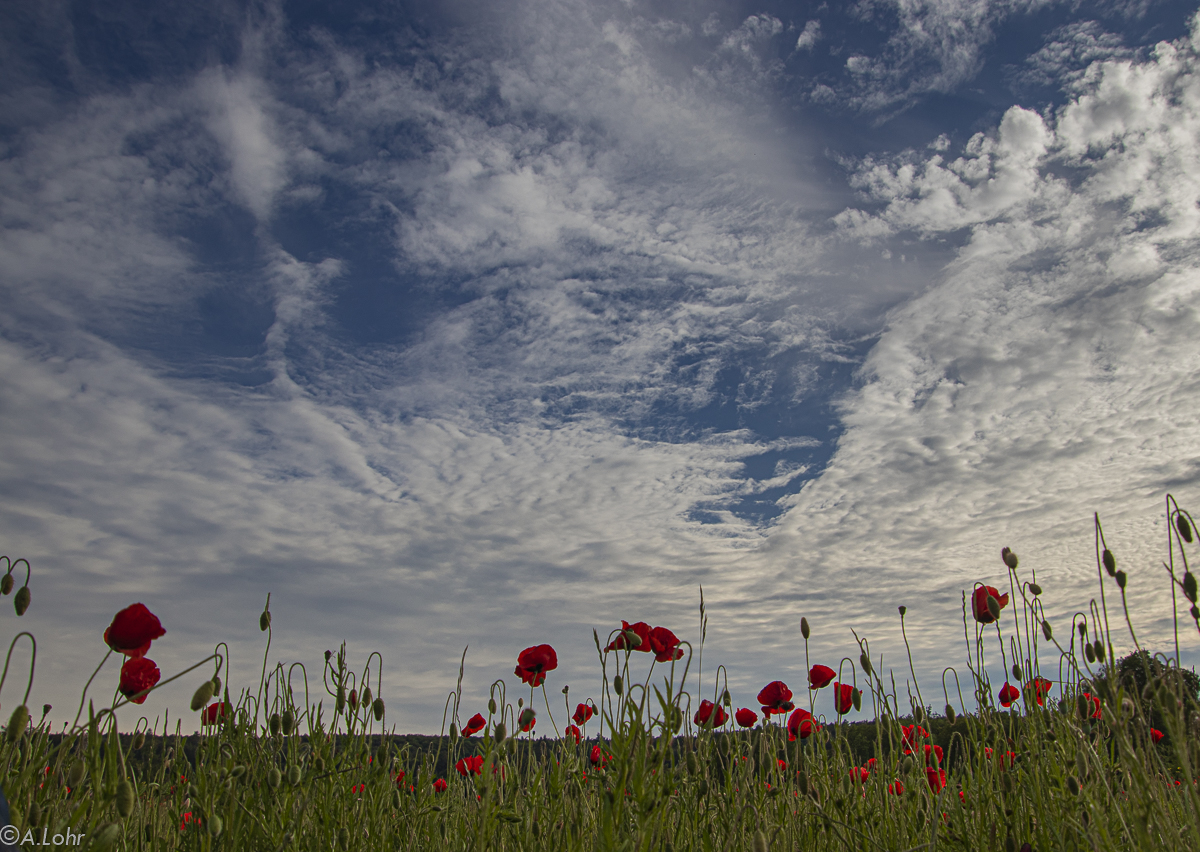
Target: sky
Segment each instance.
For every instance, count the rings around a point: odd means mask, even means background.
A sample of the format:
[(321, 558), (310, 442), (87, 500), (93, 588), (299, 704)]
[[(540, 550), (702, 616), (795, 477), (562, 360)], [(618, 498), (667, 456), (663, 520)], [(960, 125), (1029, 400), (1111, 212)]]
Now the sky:
[[(1200, 23), (1195, 4), (1149, 0), (863, 0), (850, 4), (563, 0), (480, 2), (13, 2), (0, 8), (0, 553), (32, 563), (30, 612), (0, 617), (38, 640), (30, 707), (50, 703), (55, 724), (73, 719), (114, 612), (142, 601), (167, 629), (149, 654), (168, 678), (228, 644), (230, 691), (257, 690), (262, 667), (303, 662), (318, 701), (324, 651), (342, 646), (356, 673), (379, 651), (389, 728), (436, 734), (464, 652), (462, 718), (484, 708), (490, 684), (503, 677), (515, 699), (517, 653), (551, 643), (560, 662), (546, 684), (561, 729), (564, 684), (573, 703), (598, 696), (600, 668), (592, 631), (604, 638), (625, 619), (665, 626), (698, 648), (700, 587), (709, 620), (703, 648), (703, 694), (722, 664), (737, 708), (776, 678), (801, 693), (808, 663), (857, 659), (856, 631), (907, 701), (908, 665), (899, 607), (925, 703), (942, 708), (942, 669), (956, 666), (971, 704), (961, 596), (978, 582), (1008, 588), (999, 549), (1009, 545), (1037, 578), (1058, 637), (1098, 593), (1093, 512), (1128, 579), (1131, 618), (1144, 647), (1173, 653), (1164, 496), (1196, 510), (1200, 473)], [(197, 670), (119, 713), (122, 729), (167, 715), (194, 731)], [(30, 647), (22, 638), (0, 700), (0, 714), (22, 699)], [(87, 697), (108, 704), (120, 670), (115, 656), (102, 667)], [(1200, 636), (1185, 621), (1179, 638), (1185, 664), (1200, 660)], [(269, 592), (274, 623), (269, 651), (257, 622)], [(1113, 605), (1114, 645), (1133, 649)], [(990, 678), (1005, 680), (992, 634)], [(813, 625), (807, 664), (799, 619)]]

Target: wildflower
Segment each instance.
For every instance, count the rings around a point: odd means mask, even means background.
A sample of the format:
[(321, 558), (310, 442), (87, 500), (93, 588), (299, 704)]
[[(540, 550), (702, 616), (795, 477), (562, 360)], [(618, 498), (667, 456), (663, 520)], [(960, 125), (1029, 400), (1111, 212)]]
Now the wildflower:
[(119, 689), (122, 694), (136, 704), (142, 704), (148, 696), (144, 695), (134, 698), (137, 694), (154, 686), (160, 679), (161, 675), (160, 671), (154, 662), (144, 657), (131, 657), (122, 666), (120, 674)]
[(584, 703), (579, 703), (573, 716), (573, 721), (578, 725), (584, 725), (594, 714), (594, 708)]
[(486, 725), (486, 721), (481, 713), (477, 713), (471, 717), (463, 728), (461, 732), (463, 736), (471, 736), (483, 729)]
[(104, 633), (104, 640), (113, 650), (131, 657), (143, 657), (148, 651), (152, 640), (159, 638), (166, 632), (157, 618), (141, 603), (135, 603), (117, 613)]
[(909, 726), (902, 726), (902, 735), (905, 746), (905, 754), (912, 754), (912, 749), (916, 747), (918, 739), (928, 738), (929, 734), (925, 729), (919, 725), (911, 725)]
[(888, 785), (888, 794), (899, 796), (903, 795), (905, 789), (903, 783), (898, 780)]
[(976, 588), (973, 597), (973, 614), (976, 621), (985, 624), (996, 622), (997, 616), (992, 614), (988, 599), (994, 599), (996, 603), (995, 607), (997, 612), (1008, 604), (1009, 598), (1008, 594), (1001, 595), (996, 588), (989, 586), (981, 586)]
[(1025, 689), (1030, 692), (1034, 693), (1038, 706), (1044, 706), (1043, 697), (1051, 691), (1053, 685), (1051, 681), (1043, 677), (1036, 677), (1025, 685)]
[(180, 826), (180, 830), (183, 831), (189, 823), (194, 823), (198, 826), (202, 821), (197, 817), (193, 817), (192, 812), (185, 812), (182, 816), (182, 821)]
[(932, 767), (925, 768), (926, 779), (931, 791), (936, 794), (940, 792), (946, 785), (946, 771), (943, 769)]
[(590, 753), (589, 758), (592, 765), (598, 767), (603, 766), (609, 758), (603, 754), (599, 745), (594, 745)]
[(576, 744), (580, 744), (582, 736), (580, 728), (573, 724), (567, 726), (565, 729), (565, 734), (567, 738), (573, 738)]
[(557, 656), (553, 648), (548, 643), (524, 649), (518, 656), (518, 664), (515, 669), (515, 674), (524, 682), (533, 687), (541, 686), (545, 679), (545, 673), (557, 668)]
[(1151, 728), (1150, 733), (1152, 739), (1154, 743), (1158, 743), (1165, 737), (1164, 733), (1157, 729)]
[(940, 745), (932, 744), (934, 745), (927, 744), (923, 746), (923, 751), (926, 765), (930, 764), (932, 757), (937, 761), (932, 765), (941, 765), (943, 758), (943, 750)]
[(810, 669), (809, 676), (809, 689), (820, 689), (829, 684), (836, 676), (836, 672), (832, 669), (826, 666), (817, 664)]
[[(631, 650), (650, 652), (651, 648), (650, 639), (651, 629), (650, 625), (644, 622), (630, 623), (622, 619), (622, 630), (613, 641), (606, 647), (604, 651), (625, 650), (627, 643)], [(636, 637), (639, 642), (632, 642), (629, 633)]]
[(671, 630), (663, 627), (654, 627), (649, 633), (649, 650), (655, 653), (657, 662), (667, 662), (682, 659), (684, 652), (680, 645), (680, 641)]
[(214, 702), (204, 710), (201, 721), (203, 725), (215, 724), (219, 718), (224, 717), (226, 711), (225, 702)]
[(518, 724), (522, 732), (529, 732), (534, 726), (536, 722), (535, 711), (530, 707), (524, 709), (518, 719)]
[(798, 738), (803, 739), (820, 730), (820, 726), (815, 721), (810, 713), (802, 708), (796, 708), (788, 720), (789, 741), (794, 741)]
[(433, 784), (433, 788), (436, 792), (440, 793), (445, 791), (448, 786), (446, 781), (441, 778), (437, 778)]
[(766, 685), (758, 694), (757, 699), (761, 706), (763, 715), (768, 718), (772, 715), (785, 714), (794, 709), (794, 704), (791, 700), (793, 693), (783, 682), (777, 680)]
[(407, 774), (402, 770), (400, 770), (395, 778), (395, 783), (398, 788), (403, 788), (403, 780)]
[(749, 728), (754, 726), (757, 721), (757, 713), (751, 709), (747, 708), (741, 708), (735, 712), (735, 719), (738, 725), (744, 728)]
[(853, 701), (853, 687), (847, 684), (834, 683), (835, 706), (838, 714), (845, 714), (851, 709)]
[(694, 717), (695, 724), (700, 725), (707, 725), (711, 724), (712, 727), (719, 727), (725, 724), (728, 719), (728, 716), (723, 708), (706, 699), (701, 701), (701, 704)]
[(999, 700), (1002, 706), (1009, 707), (1020, 697), (1020, 692), (1006, 681), (999, 693)]
[(468, 777), (472, 774), (478, 775), (482, 775), (482, 768), (484, 759), (482, 755), (476, 755), (460, 759), (456, 764), (456, 769), (461, 776)]
[(869, 768), (865, 767), (851, 767), (849, 771), (850, 777), (853, 782), (864, 783), (868, 780), (870, 774)]
[(1091, 713), (1091, 718), (1099, 719), (1102, 717), (1100, 701), (1099, 697), (1090, 694), (1086, 692), (1082, 694), (1084, 699), (1090, 700), (1094, 707), (1094, 712)]

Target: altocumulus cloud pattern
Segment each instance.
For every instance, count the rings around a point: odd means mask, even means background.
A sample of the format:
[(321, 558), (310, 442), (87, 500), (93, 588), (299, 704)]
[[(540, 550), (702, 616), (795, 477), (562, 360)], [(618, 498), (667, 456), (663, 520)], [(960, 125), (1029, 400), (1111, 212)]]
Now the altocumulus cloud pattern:
[[(1200, 496), (1200, 271), (1200, 18), (1188, 3), (872, 0), (860, 3), (461, 2), (444, 3), (7, 3), (0, 11), (4, 89), (0, 94), (0, 550), (32, 560), (40, 583), (29, 619), (41, 645), (32, 703), (74, 709), (112, 613), (143, 600), (164, 622), (154, 660), (167, 675), (230, 641), (234, 680), (257, 681), (261, 603), (272, 592), (276, 659), (319, 665), (324, 650), (346, 641), (353, 661), (381, 650), (389, 716), (402, 731), (436, 731), (465, 644), (468, 707), (524, 648), (549, 642), (558, 654), (557, 680), (583, 696), (599, 679), (590, 632), (644, 620), (697, 643), (699, 584), (710, 613), (704, 667), (726, 663), (740, 704), (770, 680), (803, 681), (798, 619), (808, 617), (819, 656), (848, 655), (853, 627), (892, 663), (902, 659), (894, 607), (904, 603), (918, 669), (932, 673), (961, 660), (961, 590), (1003, 579), (1000, 547), (1013, 546), (1065, 617), (1091, 596), (1093, 510), (1126, 568), (1142, 641), (1166, 644), (1171, 615), (1156, 568), (1164, 550), (1159, 506), (1168, 489), (1186, 506)], [(193, 684), (184, 680), (136, 709), (185, 719)]]

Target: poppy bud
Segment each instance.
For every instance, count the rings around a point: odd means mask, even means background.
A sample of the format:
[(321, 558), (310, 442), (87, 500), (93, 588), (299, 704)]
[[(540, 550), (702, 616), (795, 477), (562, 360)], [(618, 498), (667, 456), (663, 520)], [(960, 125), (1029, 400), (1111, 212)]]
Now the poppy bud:
[(1103, 663), (1105, 659), (1105, 653), (1103, 641), (1099, 639), (1097, 639), (1094, 644), (1094, 652), (1095, 656), (1099, 662)]
[(369, 686), (365, 687), (361, 696), (361, 700), (364, 707), (370, 706), (372, 703), (372, 693)]
[(384, 716), (385, 706), (382, 698), (376, 698), (372, 705), (372, 711), (376, 721), (382, 721)]
[(1079, 795), (1080, 788), (1078, 780), (1073, 776), (1068, 776), (1066, 782), (1068, 791), (1074, 796)]
[(1102, 562), (1103, 566), (1110, 577), (1115, 575), (1116, 567), (1115, 558), (1111, 552), (1107, 548), (1103, 550), (1102, 557)]
[(1127, 574), (1123, 571), (1116, 571), (1115, 578), (1118, 586), (1121, 590), (1125, 589), (1127, 581)]
[(869, 677), (873, 672), (872, 665), (869, 657), (864, 650), (860, 655), (860, 664), (862, 669)]
[(569, 685), (564, 685), (561, 690), (561, 694), (566, 695), (568, 695), (569, 691)]
[(800, 626), (802, 637), (806, 640), (810, 638), (810, 628), (806, 618), (802, 617), (801, 619)]
[(530, 707), (523, 710), (518, 719), (518, 725), (522, 730), (526, 729), (535, 718), (535, 711)]
[(862, 691), (854, 688), (851, 693), (851, 699), (853, 707), (856, 711), (861, 711), (861, 701)]
[(281, 719), (279, 713), (277, 712), (271, 714), (269, 721), (269, 729), (272, 736), (278, 736), (281, 729)]
[(102, 825), (91, 837), (91, 842), (88, 847), (91, 852), (108, 852), (116, 845), (121, 833), (121, 827), (119, 823), (112, 822)]
[(327, 664), (329, 662), (332, 656), (332, 651), (327, 649), (324, 653), (324, 657)]
[(230, 771), (231, 778), (237, 779), (241, 778), (246, 772), (246, 765), (236, 765)]
[(116, 795), (116, 803), (118, 812), (122, 818), (128, 818), (132, 813), (134, 802), (134, 792), (131, 784), (127, 779), (123, 779), (117, 784)]
[(40, 804), (35, 800), (31, 805), (29, 812), (29, 824), (35, 826), (41, 821), (42, 811)]
[(494, 730), (494, 739), (499, 743), (504, 741), (506, 737), (506, 727), (503, 722), (502, 722), (495, 725)]
[(219, 676), (214, 676), (212, 680), (212, 687), (214, 695), (219, 695), (221, 690), (222, 682)]
[(357, 691), (351, 688), (348, 698), (349, 706), (352, 712), (357, 708), (358, 700)]
[(271, 624), (271, 613), (265, 609), (261, 614), (259, 621), (260, 631), (264, 632), (267, 631)]
[(524, 706), (523, 699), (524, 698), (518, 698), (518, 702), (517, 703), (518, 709), (522, 708)]
[(26, 705), (19, 705), (13, 712), (10, 717), (7, 730), (7, 739), (11, 744), (21, 737), (25, 730), (29, 719), (29, 713)]
[(1194, 574), (1188, 570), (1184, 575), (1183, 584), (1183, 590), (1186, 598), (1194, 604), (1197, 602), (1197, 583)]
[(1000, 612), (1000, 608), (999, 601), (994, 597), (988, 594), (985, 599), (986, 601), (986, 607), (991, 617), (993, 622), (999, 618)]
[(291, 786), (296, 786), (300, 783), (302, 776), (302, 771), (298, 764), (294, 764), (288, 768), (287, 779)]
[(797, 777), (797, 785), (802, 796), (803, 795), (807, 795), (809, 787), (809, 781), (806, 773), (800, 772)]
[(288, 709), (283, 712), (281, 719), (281, 727), (282, 733), (286, 736), (291, 735), (294, 725), (294, 716), (291, 710)]
[(753, 841), (753, 848), (754, 852), (769, 852), (769, 848), (767, 838), (761, 830), (756, 830)]
[(193, 711), (199, 711), (205, 707), (213, 695), (213, 684), (211, 680), (203, 682), (193, 695), (190, 706)]
[(1019, 681), (1023, 679), (1022, 676), (1022, 671), (1018, 663), (1014, 663), (1012, 667), (1012, 672), (1015, 680)]
[(68, 772), (66, 780), (66, 786), (73, 790), (77, 788), (83, 779), (86, 769), (82, 759), (77, 758), (71, 766)]
[(207, 827), (210, 834), (214, 837), (219, 837), (223, 829), (223, 822), (220, 816), (216, 814), (210, 814), (208, 818)]
[(913, 758), (910, 756), (906, 756), (902, 762), (901, 769), (904, 774), (910, 774), (912, 771), (915, 764)]
[(0, 593), (7, 595), (11, 593), (14, 585), (14, 579), (11, 573), (7, 573), (0, 580)]
[(320, 773), (324, 771), (325, 765), (323, 757), (319, 756), (314, 757), (311, 763), (314, 772)]
[(1190, 610), (1190, 613), (1194, 620), (1200, 620), (1200, 607), (1193, 605)]
[(1082, 694), (1078, 694), (1076, 701), (1076, 708), (1079, 715), (1085, 719), (1091, 716), (1092, 712), (1092, 707), (1088, 699)]
[(496, 713), (497, 707), (496, 702), (494, 698), (489, 698), (488, 705), (489, 714), (493, 715)]
[(17, 592), (14, 599), (14, 606), (17, 616), (22, 616), (29, 607), (31, 599), (31, 594), (28, 586), (24, 584)]
[(345, 710), (346, 696), (344, 686), (339, 685), (337, 690), (335, 702), (335, 710), (336, 714), (340, 714)]
[(1007, 547), (1002, 550), (1002, 558), (1007, 567), (1014, 570), (1018, 567), (1018, 556)]
[(449, 729), (449, 737), (452, 743), (458, 738), (458, 729), (456, 724), (452, 722)]
[(1052, 630), (1051, 626), (1049, 622), (1044, 620), (1042, 623), (1042, 630), (1046, 640), (1051, 642), (1052, 638)]
[(723, 691), (721, 702), (728, 707), (732, 706), (732, 702), (731, 695), (727, 689)]
[(138, 732), (134, 737), (132, 741), (132, 746), (134, 750), (139, 750), (144, 746), (146, 737), (145, 732)]
[(1031, 593), (1036, 596), (1040, 596), (1043, 591), (1039, 584), (1035, 582), (1031, 582), (1028, 587)]
[(628, 647), (635, 648), (639, 648), (642, 644), (642, 639), (632, 630), (627, 630), (623, 632), (624, 641)]
[(954, 708), (951, 704), (947, 704), (945, 708), (945, 715), (950, 724), (954, 726), (956, 719), (956, 713)]
[(1094, 649), (1091, 643), (1084, 644), (1084, 654), (1087, 661), (1090, 664), (1095, 662), (1095, 656)]
[(338, 829), (337, 835), (338, 845), (344, 852), (349, 849), (349, 830), (344, 827)]
[(1193, 542), (1191, 528), (1188, 521), (1181, 512), (1176, 517), (1176, 527), (1181, 537), (1188, 543)]
[(282, 774), (278, 768), (273, 766), (269, 771), (267, 778), (268, 786), (273, 790), (278, 788), (282, 781)]
[(903, 605), (898, 606), (898, 611), (901, 617), (903, 617), (906, 615), (907, 607)]
[(615, 675), (613, 681), (614, 690), (618, 696), (622, 695), (623, 689), (623, 678), (619, 675)]

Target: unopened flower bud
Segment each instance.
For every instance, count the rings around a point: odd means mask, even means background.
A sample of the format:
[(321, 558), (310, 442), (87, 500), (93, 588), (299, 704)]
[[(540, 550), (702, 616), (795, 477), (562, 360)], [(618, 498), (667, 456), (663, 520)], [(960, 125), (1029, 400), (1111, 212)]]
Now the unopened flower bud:
[(950, 703), (945, 706), (945, 715), (948, 721), (952, 725), (954, 725), (956, 720), (956, 712), (954, 708)]
[(898, 606), (898, 611), (901, 617), (903, 617), (906, 615), (907, 607), (903, 605)]
[(1048, 621), (1042, 620), (1042, 629), (1044, 636), (1047, 641), (1051, 641), (1053, 635), (1051, 626)]
[(223, 829), (223, 822), (220, 816), (214, 813), (215, 814), (209, 814), (207, 824), (208, 831), (214, 838), (219, 837)]
[(66, 781), (66, 786), (72, 790), (76, 789), (83, 780), (86, 770), (85, 764), (82, 759), (77, 758), (72, 764), (67, 774)]
[(1102, 640), (1097, 639), (1094, 644), (1094, 653), (1096, 658), (1099, 662), (1103, 663), (1105, 659), (1105, 649)]
[(14, 598), (14, 608), (17, 615), (22, 616), (27, 610), (31, 601), (31, 593), (28, 586), (24, 584), (17, 592)]
[(502, 722), (495, 725), (493, 735), (494, 733), (494, 738), (498, 743), (503, 742), (506, 738), (506, 727), (503, 722)]
[(564, 685), (561, 690), (562, 695), (568, 695), (569, 693), (569, 685)]
[(1124, 571), (1118, 570), (1115, 575), (1115, 578), (1118, 586), (1121, 590), (1125, 589), (1127, 581), (1127, 576)]
[(14, 586), (14, 579), (11, 573), (6, 573), (0, 580), (0, 592), (4, 595), (10, 594)]
[(497, 705), (494, 698), (490, 698), (487, 705), (489, 712), (489, 714), (494, 715), (497, 709)]
[(1110, 577), (1115, 575), (1116, 569), (1115, 557), (1107, 548), (1102, 551), (1102, 562), (1103, 566)]
[(1029, 589), (1032, 594), (1036, 596), (1040, 596), (1043, 590), (1038, 583), (1032, 581), (1029, 585)]
[(372, 711), (376, 721), (382, 721), (384, 716), (385, 706), (384, 702), (382, 698), (376, 698), (372, 705)]
[(1015, 680), (1018, 681), (1022, 680), (1022, 670), (1018, 663), (1014, 663), (1012, 667), (1012, 672)]
[(365, 686), (361, 696), (361, 700), (364, 707), (366, 707), (372, 704), (372, 693), (369, 686)]
[(27, 707), (23, 704), (16, 707), (10, 717), (7, 730), (7, 738), (10, 743), (13, 743), (23, 735), (29, 720), (29, 713)]
[(1074, 796), (1079, 795), (1080, 787), (1078, 780), (1073, 776), (1068, 776), (1066, 782), (1068, 791)]
[(865, 651), (860, 654), (860, 665), (862, 669), (868, 676), (873, 674), (873, 669), (871, 660)]
[(290, 709), (286, 709), (281, 716), (281, 728), (283, 735), (287, 736), (291, 734), (294, 727), (294, 715)]
[(345, 707), (346, 697), (344, 686), (338, 686), (335, 701), (335, 713), (340, 714), (343, 712)]
[(990, 594), (986, 596), (986, 607), (993, 621), (998, 619), (1000, 615), (1000, 607), (998, 599)]
[(535, 717), (535, 711), (530, 707), (523, 710), (518, 719), (518, 726), (523, 730), (529, 726), (533, 721)]
[(328, 664), (332, 656), (332, 651), (327, 649), (324, 653), (325, 662)]
[(287, 775), (287, 780), (291, 786), (298, 786), (302, 778), (302, 771), (298, 764), (294, 764), (289, 767)]
[(614, 690), (618, 696), (622, 695), (623, 687), (623, 679), (621, 675), (616, 675), (613, 680), (613, 684)]
[(122, 818), (128, 818), (131, 814), (133, 810), (134, 800), (134, 792), (131, 784), (127, 779), (123, 779), (117, 784), (116, 795), (116, 804), (118, 812)]
[(768, 840), (762, 830), (757, 830), (754, 835), (753, 844), (753, 848), (754, 852), (769, 852)]
[(349, 693), (348, 700), (349, 707), (353, 712), (357, 707), (358, 703), (358, 699), (357, 690), (351, 689)]
[(108, 852), (114, 848), (121, 835), (121, 824), (116, 822), (111, 822), (102, 825), (90, 835), (88, 849), (92, 852)]
[(212, 697), (213, 693), (213, 682), (209, 680), (202, 683), (193, 695), (190, 706), (193, 711), (198, 711), (204, 708)]
[(449, 728), (449, 738), (452, 743), (456, 741), (458, 737), (458, 728), (456, 724), (452, 722)]
[(139, 731), (134, 737), (132, 741), (132, 748), (135, 750), (139, 750), (145, 745), (146, 736), (144, 732)]
[(28, 817), (30, 825), (37, 826), (41, 821), (42, 813), (42, 809), (40, 805), (36, 800), (31, 804)]
[(1006, 547), (1002, 551), (1002, 559), (1006, 566), (1015, 570), (1018, 566), (1018, 556), (1010, 549)]
[(806, 640), (810, 638), (810, 628), (806, 618), (802, 616), (800, 626), (802, 637)]
[(1200, 607), (1193, 605), (1190, 610), (1190, 613), (1194, 620), (1200, 620)]
[(1193, 539), (1190, 525), (1184, 514), (1180, 513), (1176, 515), (1176, 526), (1180, 535), (1186, 543), (1191, 543)]
[(722, 694), (721, 701), (723, 705), (728, 707), (732, 706), (732, 701), (731, 696), (727, 688)]
[(856, 689), (852, 689), (851, 696), (852, 704), (855, 711), (861, 711), (861, 702), (862, 690)]
[(214, 695), (219, 695), (222, 687), (222, 682), (219, 676), (214, 676), (212, 680), (212, 687)]
[(268, 772), (267, 781), (269, 787), (273, 790), (278, 788), (282, 781), (282, 774), (278, 768), (273, 766)]
[(264, 632), (267, 631), (271, 624), (271, 613), (265, 609), (261, 614), (259, 621), (260, 631)]
[(1087, 661), (1090, 665), (1095, 662), (1095, 655), (1093, 646), (1090, 642), (1084, 645), (1084, 654)]
[(1194, 604), (1197, 603), (1197, 582), (1193, 573), (1189, 571), (1184, 573), (1183, 585), (1183, 590), (1186, 598)]
[(279, 736), (281, 729), (281, 718), (279, 712), (273, 712), (269, 718), (269, 729), (272, 736)]

